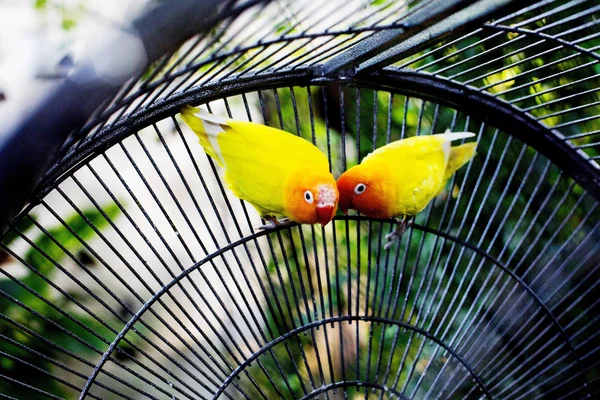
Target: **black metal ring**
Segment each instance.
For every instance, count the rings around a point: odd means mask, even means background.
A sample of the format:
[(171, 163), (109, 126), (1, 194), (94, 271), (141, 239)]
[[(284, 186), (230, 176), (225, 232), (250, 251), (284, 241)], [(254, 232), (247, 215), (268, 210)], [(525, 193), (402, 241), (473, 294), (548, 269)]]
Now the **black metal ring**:
[(326, 392), (330, 390), (334, 390), (339, 388), (352, 387), (360, 387), (372, 389), (377, 389), (382, 391), (385, 393), (390, 393), (394, 396), (401, 400), (409, 400), (409, 398), (386, 386), (377, 383), (373, 383), (358, 381), (342, 381), (328, 384), (322, 387), (311, 392), (299, 399), (300, 400), (307, 400)]
[(224, 391), (232, 380), (236, 378), (246, 367), (272, 347), (291, 337), (307, 330), (331, 323), (339, 322), (352, 321), (375, 322), (399, 326), (414, 331), (419, 334), (434, 342), (439, 346), (444, 348), (466, 368), (476, 381), (487, 398), (491, 399), (492, 397), (487, 388), (481, 379), (472, 369), (453, 349), (449, 347), (443, 342), (428, 332), (413, 325), (399, 321), (391, 320), (391, 319), (372, 316), (340, 316), (327, 318), (309, 323), (294, 329), (282, 335), (268, 343), (248, 358), (232, 372), (214, 394), (213, 399), (217, 399)]
[[(126, 324), (107, 349), (89, 377), (79, 399), (85, 398), (100, 370), (120, 341), (138, 320), (158, 299), (172, 287), (192, 272), (211, 260), (243, 244), (260, 237), (275, 232), (288, 229), (291, 227), (282, 227), (269, 231), (261, 231), (242, 238), (223, 247), (183, 271), (164, 286), (147, 301)], [(504, 265), (486, 252), (471, 244), (439, 230), (417, 224), (412, 224), (413, 229), (418, 229), (424, 232), (435, 234), (468, 248), (494, 264), (509, 275), (529, 293), (533, 299), (550, 318), (561, 334), (573, 357), (584, 385), (589, 394), (590, 388), (588, 380), (582, 367), (581, 362), (568, 336), (552, 312), (543, 302), (540, 298), (522, 279), (517, 276)], [(368, 221), (373, 219), (357, 216), (336, 216), (333, 220), (347, 220)], [(393, 218), (385, 220), (375, 220), (382, 222), (394, 222)]]

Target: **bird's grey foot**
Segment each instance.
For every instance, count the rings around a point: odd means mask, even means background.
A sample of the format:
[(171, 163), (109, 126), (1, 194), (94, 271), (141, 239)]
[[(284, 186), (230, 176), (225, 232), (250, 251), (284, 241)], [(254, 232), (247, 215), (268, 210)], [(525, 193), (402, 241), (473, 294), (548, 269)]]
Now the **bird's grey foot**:
[(408, 227), (412, 224), (413, 218), (412, 216), (404, 216), (400, 219), (397, 219), (397, 223), (395, 229), (391, 232), (385, 236), (386, 240), (386, 244), (384, 246), (384, 250), (389, 250), (396, 241), (400, 239)]
[(259, 226), (256, 230), (271, 230), (280, 227), (288, 226), (294, 224), (294, 222), (288, 218), (283, 218), (279, 220), (272, 216), (265, 216), (264, 219), (270, 221), (267, 223)]

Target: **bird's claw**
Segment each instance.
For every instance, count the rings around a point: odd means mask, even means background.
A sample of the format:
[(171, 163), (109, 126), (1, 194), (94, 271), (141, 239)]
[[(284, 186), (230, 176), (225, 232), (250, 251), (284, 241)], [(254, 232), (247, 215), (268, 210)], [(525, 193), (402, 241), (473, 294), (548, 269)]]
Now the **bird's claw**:
[(275, 229), (278, 225), (272, 222), (269, 222), (269, 223), (258, 226), (255, 230), (257, 231), (266, 230), (270, 230)]
[(268, 223), (261, 225), (256, 228), (256, 231), (265, 230), (270, 230), (275, 229), (279, 227), (283, 227), (295, 224), (295, 222), (294, 222), (288, 218), (276, 219), (277, 218), (270, 216), (265, 217), (265, 219), (269, 221)]
[(400, 239), (406, 230), (412, 223), (412, 217), (408, 216), (404, 216), (401, 220), (397, 220), (396, 228), (385, 236), (386, 242), (384, 246), (384, 250), (389, 250), (396, 241)]
[(385, 237), (386, 241), (389, 242), (395, 240), (397, 236), (397, 231), (395, 228), (392, 232), (388, 233)]
[(386, 244), (384, 246), (384, 250), (386, 250), (386, 251), (390, 249), (396, 240), (397, 239), (391, 239), (393, 240), (388, 240)]

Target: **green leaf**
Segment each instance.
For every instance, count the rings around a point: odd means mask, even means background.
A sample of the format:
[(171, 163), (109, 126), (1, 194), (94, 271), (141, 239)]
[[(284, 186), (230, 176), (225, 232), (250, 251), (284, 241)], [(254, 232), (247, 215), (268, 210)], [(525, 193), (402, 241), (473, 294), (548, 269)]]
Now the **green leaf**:
[(47, 5), (47, 0), (35, 0), (34, 7), (38, 10), (45, 9)]
[(65, 31), (69, 31), (73, 29), (77, 24), (75, 20), (71, 18), (65, 17), (63, 17), (62, 21), (61, 26)]

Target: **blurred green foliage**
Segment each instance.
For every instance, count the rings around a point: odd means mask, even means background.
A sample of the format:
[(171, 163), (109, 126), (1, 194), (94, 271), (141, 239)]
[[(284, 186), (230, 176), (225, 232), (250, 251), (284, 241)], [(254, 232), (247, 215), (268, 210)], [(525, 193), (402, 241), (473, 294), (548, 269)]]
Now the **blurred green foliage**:
[[(73, 392), (67, 392), (65, 386), (56, 381), (54, 377), (60, 369), (49, 362), (41, 359), (35, 352), (40, 353), (52, 359), (60, 362), (68, 359), (64, 353), (20, 329), (16, 329), (16, 324), (42, 334), (43, 338), (85, 358), (96, 355), (91, 349), (66, 332), (69, 332), (94, 348), (103, 348), (105, 344), (100, 338), (109, 337), (110, 332), (107, 327), (81, 310), (70, 299), (59, 292), (49, 284), (57, 276), (56, 263), (60, 264), (84, 248), (80, 240), (86, 241), (94, 237), (95, 233), (90, 224), (99, 229), (105, 228), (109, 223), (96, 208), (82, 211), (83, 216), (75, 214), (65, 219), (67, 227), (62, 225), (49, 229), (46, 234), (34, 227), (34, 220), (27, 217), (22, 218), (4, 238), (2, 244), (9, 248), (21, 237), (17, 230), (28, 238), (34, 237), (33, 244), (22, 256), (23, 262), (28, 266), (24, 274), (18, 278), (19, 284), (5, 275), (0, 276), (0, 314), (2, 318), (0, 325), (0, 334), (5, 339), (0, 341), (0, 353), (10, 357), (0, 357), (0, 374), (59, 396), (67, 396)], [(0, 392), (15, 395), (31, 396), (32, 392), (17, 384), (4, 380), (0, 380)], [(114, 203), (102, 207), (108, 218), (115, 219), (121, 211)], [(54, 307), (59, 307), (98, 335), (94, 335)], [(13, 301), (13, 298), (44, 318), (36, 317), (29, 311)], [(29, 348), (30, 350), (13, 345), (11, 339)], [(78, 294), (66, 291), (73, 296)], [(36, 369), (25, 364), (35, 365)], [(11, 259), (5, 258), (5, 263)]]

